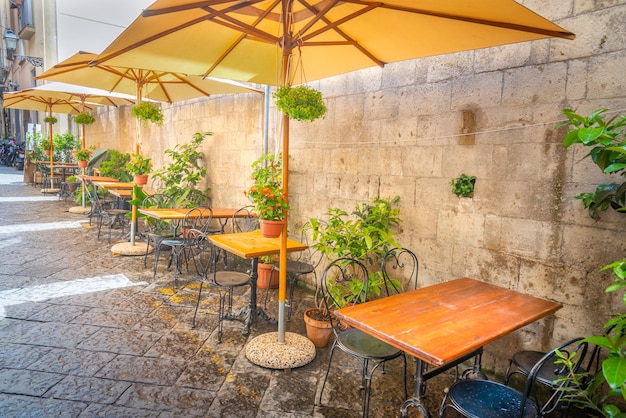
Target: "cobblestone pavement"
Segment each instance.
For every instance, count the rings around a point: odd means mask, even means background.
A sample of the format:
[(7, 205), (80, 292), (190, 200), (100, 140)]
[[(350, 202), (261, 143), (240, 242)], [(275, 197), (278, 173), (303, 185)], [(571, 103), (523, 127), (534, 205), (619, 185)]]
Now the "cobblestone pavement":
[[(223, 343), (217, 344), (216, 298), (208, 291), (199, 314), (199, 324), (192, 330), (191, 321), (198, 290), (198, 279), (189, 273), (181, 277), (178, 287), (174, 287), (173, 272), (166, 269), (166, 257), (162, 257), (156, 280), (152, 281), (152, 269), (143, 267), (143, 257), (113, 256), (106, 239), (96, 240), (97, 229), (90, 227), (85, 216), (67, 212), (76, 203), (41, 194), (40, 189), (22, 183), (22, 172), (0, 166), (0, 417), (254, 417), (356, 417), (361, 415), (358, 364), (340, 353), (333, 359), (333, 367), (324, 394), (323, 407), (316, 404), (329, 353), (329, 348), (319, 349), (312, 363), (288, 372), (260, 368), (247, 360), (244, 348), (248, 339), (277, 329), (260, 318), (249, 336), (243, 337), (241, 321), (225, 321)], [(385, 374), (375, 374), (370, 412), (373, 417), (399, 417), (399, 407), (403, 401), (401, 361), (388, 363)], [(302, 312), (313, 305), (311, 292), (298, 287), (292, 320), (287, 325), (288, 331), (305, 335)], [(427, 402), (432, 414), (437, 412), (444, 386), (452, 380), (451, 374), (430, 381)], [(272, 317), (276, 316), (276, 291), (271, 291), (266, 311)], [(236, 294), (236, 306), (244, 306), (250, 293)], [(411, 417), (420, 415), (412, 410)]]

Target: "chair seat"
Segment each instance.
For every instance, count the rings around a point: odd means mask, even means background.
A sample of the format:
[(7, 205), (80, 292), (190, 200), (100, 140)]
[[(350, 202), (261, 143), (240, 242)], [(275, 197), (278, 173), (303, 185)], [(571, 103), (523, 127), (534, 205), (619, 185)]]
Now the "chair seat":
[[(454, 407), (461, 411), (466, 417), (494, 418), (513, 417), (519, 417), (520, 410), (523, 394), (512, 388), (496, 382), (485, 380), (460, 380), (452, 385), (449, 389), (448, 396)], [(523, 418), (538, 417), (538, 409), (535, 403), (527, 398)]]
[(360, 356), (379, 359), (391, 359), (401, 354), (402, 351), (388, 344), (357, 329), (353, 328), (342, 332), (338, 334), (338, 343), (342, 345), (345, 350)]
[(250, 282), (250, 276), (245, 273), (234, 271), (218, 271), (215, 276), (215, 281), (219, 286), (230, 287), (234, 287), (246, 285)]
[[(315, 268), (310, 264), (304, 262), (292, 260), (287, 260), (287, 274), (300, 275), (308, 274), (313, 272)], [(280, 267), (279, 263), (275, 263), (274, 268), (279, 271)]]

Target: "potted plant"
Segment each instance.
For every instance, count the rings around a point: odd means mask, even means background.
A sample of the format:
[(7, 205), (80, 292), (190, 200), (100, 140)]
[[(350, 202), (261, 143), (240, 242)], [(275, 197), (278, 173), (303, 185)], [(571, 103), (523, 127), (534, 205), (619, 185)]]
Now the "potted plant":
[(43, 121), (46, 123), (54, 124), (59, 120), (55, 117), (51, 116), (46, 116), (48, 117), (44, 117)]
[(462, 173), (457, 179), (452, 179), (450, 183), (453, 187), (452, 189), (453, 193), (459, 197), (473, 197), (474, 189), (476, 178), (475, 176), (468, 176)]
[(160, 108), (154, 104), (150, 102), (143, 102), (133, 106), (132, 109), (132, 115), (137, 118), (143, 121), (145, 126), (147, 126), (147, 122), (149, 121), (159, 126), (163, 125), (163, 116), (162, 112)]
[[(310, 218), (307, 226), (312, 232), (313, 248), (323, 254), (329, 262), (342, 257), (347, 257), (361, 261), (369, 269), (368, 286), (368, 297), (379, 297), (384, 287), (384, 279), (380, 271), (380, 266), (382, 259), (389, 249), (401, 246), (394, 240), (395, 228), (400, 224), (399, 209), (395, 205), (399, 200), (399, 195), (389, 200), (374, 198), (369, 204), (357, 205), (351, 215), (339, 208), (330, 208), (327, 213), (329, 217), (328, 222), (323, 222), (316, 218)], [(348, 280), (341, 283), (327, 282), (327, 288), (332, 295), (333, 303), (336, 308), (340, 308), (362, 295), (362, 281), (356, 281)], [(322, 310), (324, 302), (322, 300), (316, 307), (305, 311), (305, 323), (312, 323), (311, 319), (327, 322), (327, 314)], [(394, 282), (397, 288), (401, 287), (400, 282)], [(330, 328), (330, 324), (326, 323), (326, 327)]]
[(327, 110), (322, 98), (322, 93), (305, 85), (295, 87), (287, 86), (281, 86), (273, 94), (277, 108), (282, 112), (287, 114), (292, 119), (303, 121), (313, 121), (325, 115)]
[(206, 178), (207, 170), (201, 149), (202, 144), (207, 136), (213, 135), (213, 132), (196, 132), (189, 143), (176, 145), (173, 149), (168, 149), (163, 152), (172, 161), (153, 172), (153, 178), (158, 180), (161, 187), (158, 192), (166, 195), (176, 202), (176, 206), (190, 207), (199, 206), (210, 206), (210, 187), (200, 188), (199, 184)]
[(276, 255), (266, 256), (259, 257), (257, 287), (263, 289), (274, 289), (278, 287), (279, 281), (279, 277), (278, 270), (274, 269), (274, 262)]
[(243, 193), (253, 202), (255, 212), (260, 220), (260, 225), (262, 234), (267, 237), (278, 237), (282, 231), (284, 220), (285, 211), (290, 209), (287, 203), (287, 198), (282, 185), (282, 155), (279, 153), (278, 158), (273, 154), (269, 153), (263, 155), (252, 164), (253, 171), (251, 177), (253, 181), (253, 185)]
[(76, 150), (74, 154), (79, 166), (82, 168), (86, 168), (93, 152), (94, 151), (92, 151), (88, 149), (78, 149), (80, 150)]
[(75, 123), (78, 124), (87, 125), (91, 124), (95, 122), (95, 118), (90, 114), (85, 112), (81, 112), (73, 118)]
[(146, 158), (139, 154), (132, 154), (130, 161), (126, 164), (126, 168), (129, 173), (134, 176), (134, 180), (135, 184), (140, 185), (146, 185), (148, 178), (148, 174), (152, 169), (152, 163), (150, 158)]
[(53, 145), (50, 141), (44, 140), (40, 143), (41, 150), (42, 148), (45, 154), (45, 155), (50, 156), (53, 150)]

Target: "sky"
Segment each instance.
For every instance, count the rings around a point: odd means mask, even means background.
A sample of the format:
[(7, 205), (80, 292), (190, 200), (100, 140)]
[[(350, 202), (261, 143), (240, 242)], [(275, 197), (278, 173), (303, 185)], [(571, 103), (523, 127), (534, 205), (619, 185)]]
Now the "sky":
[(154, 2), (154, 0), (57, 0), (58, 38), (58, 60), (61, 61), (80, 51), (99, 53), (107, 47), (141, 12), (145, 8)]

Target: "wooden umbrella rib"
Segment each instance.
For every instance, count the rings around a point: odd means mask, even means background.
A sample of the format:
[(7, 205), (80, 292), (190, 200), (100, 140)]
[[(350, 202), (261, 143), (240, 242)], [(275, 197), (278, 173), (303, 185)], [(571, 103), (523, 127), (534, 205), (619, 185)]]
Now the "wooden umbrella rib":
[[(349, 42), (346, 43), (353, 46), (377, 65), (383, 67), (386, 63), (379, 59), (343, 31), (338, 26), (370, 11), (380, 6), (376, 3), (364, 4), (366, 6), (358, 11), (344, 17), (335, 22), (331, 22), (326, 16), (326, 13), (335, 5), (337, 1), (328, 3), (324, 9), (318, 12), (313, 6), (308, 4), (303, 1), (301, 3), (311, 11), (316, 12), (316, 16), (302, 28), (301, 33), (294, 39), (300, 38), (308, 45), (314, 45), (314, 43), (307, 43), (307, 39), (310, 39), (322, 33), (333, 30)], [(320, 20), (324, 22), (324, 27), (309, 34), (305, 34), (307, 30)], [(341, 45), (344, 43), (320, 43), (320, 45)]]
[[(558, 37), (568, 39), (574, 39), (576, 34), (566, 31), (557, 31), (535, 27), (510, 23), (475, 18), (420, 9), (416, 9), (396, 6), (385, 3), (380, 3), (378, 7), (393, 10), (441, 18), (444, 19), (460, 21), (482, 25), (490, 26), (519, 31), (554, 37)], [(364, 4), (360, 1), (345, 0), (348, 2), (358, 4)]]

